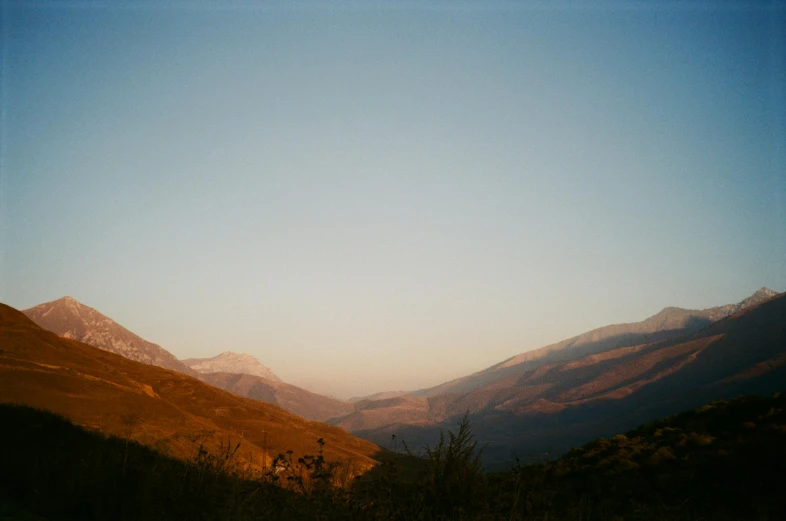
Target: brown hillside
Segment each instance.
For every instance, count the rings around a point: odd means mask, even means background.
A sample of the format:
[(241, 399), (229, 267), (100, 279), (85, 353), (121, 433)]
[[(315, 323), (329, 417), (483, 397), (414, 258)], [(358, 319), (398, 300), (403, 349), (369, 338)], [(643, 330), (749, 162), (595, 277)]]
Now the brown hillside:
[(212, 433), (206, 444), (215, 448), (221, 440), (241, 441), (240, 457), (253, 466), (259, 467), (278, 453), (293, 450), (295, 456), (317, 452), (317, 438), (325, 439), (325, 457), (330, 460), (352, 460), (361, 468), (369, 468), (375, 464), (374, 456), (381, 450), (375, 444), (354, 437), (339, 428), (300, 418), (273, 405), (237, 396), (177, 372), (137, 362), (77, 341), (62, 338), (37, 326), (20, 312), (0, 303), (0, 402), (22, 404), (59, 413), (76, 423), (105, 433), (126, 436), (184, 458), (192, 456), (196, 440)]

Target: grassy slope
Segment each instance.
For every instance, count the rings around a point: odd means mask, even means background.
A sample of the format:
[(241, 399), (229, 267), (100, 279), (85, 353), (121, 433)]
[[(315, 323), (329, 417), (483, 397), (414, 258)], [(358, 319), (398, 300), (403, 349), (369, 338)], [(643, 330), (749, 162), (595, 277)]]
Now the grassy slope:
[(301, 496), (275, 486), (238, 478), (219, 471), (215, 466), (193, 464), (165, 456), (140, 444), (115, 437), (108, 437), (75, 426), (66, 419), (50, 413), (20, 406), (0, 405), (0, 423), (7, 427), (0, 430), (0, 519), (137, 520), (157, 520), (260, 519), (313, 519)]
[(763, 397), (747, 396), (727, 402), (718, 402), (669, 418), (649, 423), (622, 435), (594, 441), (551, 463), (519, 466), (508, 472), (474, 477), (469, 486), (467, 467), (461, 457), (435, 473), (429, 462), (400, 462), (384, 465), (362, 479), (357, 490), (350, 493), (325, 489), (296, 494), (257, 479), (259, 475), (225, 473), (225, 469), (238, 470), (230, 459), (193, 458), (191, 463), (168, 457), (137, 443), (88, 431), (48, 412), (10, 405), (0, 406), (0, 519), (160, 520), (177, 519), (325, 519), (370, 519), (587, 520), (749, 520), (770, 521), (786, 519), (786, 474), (786, 396)]
[(300, 418), (272, 405), (234, 395), (177, 372), (135, 362), (76, 341), (65, 339), (41, 329), (18, 311), (0, 304), (0, 403), (19, 403), (60, 413), (76, 423), (107, 434), (130, 437), (179, 457), (188, 457), (193, 448), (195, 438), (208, 438), (205, 443), (215, 450), (221, 441), (243, 439), (242, 458), (253, 465), (261, 466), (265, 452), (270, 457), (286, 450), (293, 450), (296, 455), (315, 452), (317, 438), (323, 438), (327, 444), (325, 456), (330, 460), (351, 459), (359, 469), (372, 466), (379, 447), (350, 435), (338, 428)]

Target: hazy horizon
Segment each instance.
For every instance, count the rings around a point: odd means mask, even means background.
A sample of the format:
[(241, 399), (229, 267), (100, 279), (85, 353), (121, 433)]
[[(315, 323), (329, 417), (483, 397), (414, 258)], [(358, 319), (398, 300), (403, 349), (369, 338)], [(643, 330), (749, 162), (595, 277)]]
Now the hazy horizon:
[(211, 357), (225, 350), (252, 354), (285, 381), (339, 397), (424, 388), (482, 369), (506, 358), (611, 323), (640, 321), (667, 306), (702, 308), (740, 301), (761, 287), (786, 290), (786, 102), (785, 3), (774, 1), (746, 4), (640, 2), (563, 4), (489, 2), (484, 4), (299, 2), (283, 4), (180, 2), (163, 7), (153, 2), (3, 2), (0, 160), (0, 302), (22, 309), (70, 295), (180, 358)]

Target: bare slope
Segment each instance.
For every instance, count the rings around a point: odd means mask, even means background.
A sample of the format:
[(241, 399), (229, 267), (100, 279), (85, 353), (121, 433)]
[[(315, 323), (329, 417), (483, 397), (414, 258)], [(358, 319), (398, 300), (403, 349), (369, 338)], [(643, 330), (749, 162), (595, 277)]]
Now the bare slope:
[(67, 296), (57, 300), (41, 304), (22, 312), (41, 327), (63, 337), (73, 339), (136, 361), (169, 369), (192, 375), (198, 374), (181, 362), (173, 355), (158, 345), (145, 340), (94, 309), (79, 302), (71, 297)]
[(250, 465), (259, 467), (273, 455), (292, 449), (296, 456), (316, 452), (318, 438), (324, 438), (326, 457), (331, 460), (352, 459), (359, 467), (367, 468), (375, 464), (373, 457), (380, 449), (373, 444), (349, 435), (342, 429), (303, 419), (272, 405), (234, 395), (181, 373), (138, 362), (43, 330), (20, 312), (0, 303), (0, 402), (22, 404), (62, 414), (75, 423), (106, 433), (133, 438), (145, 444), (158, 447), (184, 459), (193, 455), (201, 439), (214, 448), (221, 442), (241, 440), (240, 456)]

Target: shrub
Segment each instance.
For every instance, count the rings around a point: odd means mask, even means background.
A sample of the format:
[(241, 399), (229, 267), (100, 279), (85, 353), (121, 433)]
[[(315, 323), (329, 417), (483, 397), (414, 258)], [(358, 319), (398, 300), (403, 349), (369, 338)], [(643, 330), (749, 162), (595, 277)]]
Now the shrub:
[(426, 447), (426, 469), (420, 484), (423, 492), (423, 506), (436, 517), (461, 518), (475, 515), (486, 503), (486, 477), (480, 462), (482, 450), (478, 448), (470, 427), (469, 414), (465, 413), (459, 425), (458, 432), (448, 431), (448, 440), (441, 430), (439, 441), (434, 447)]

